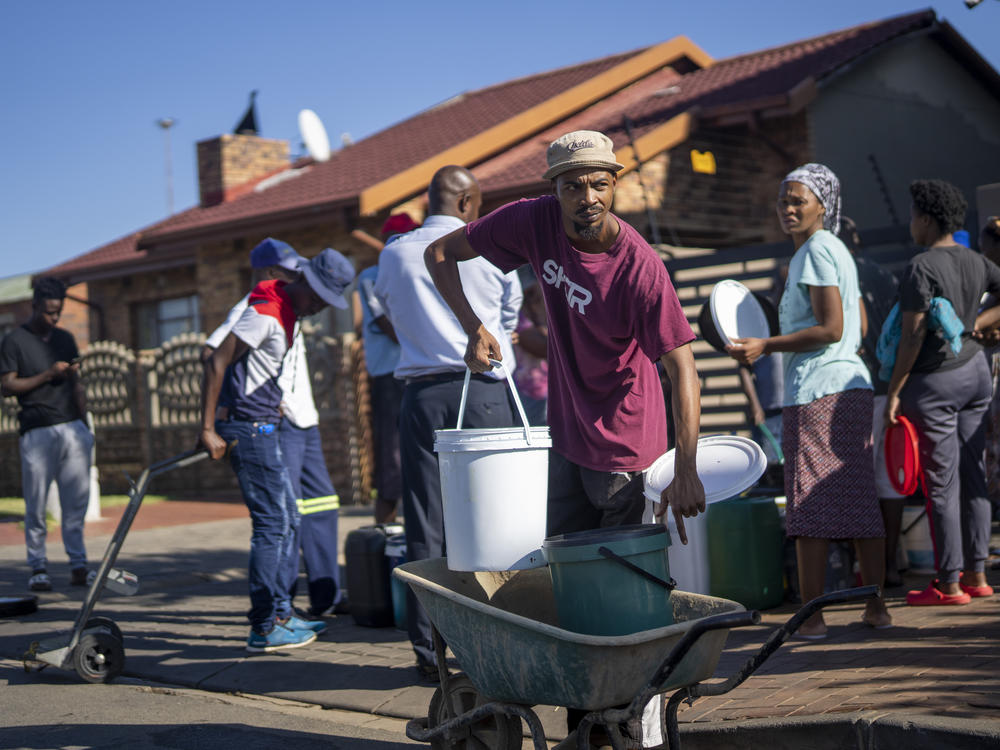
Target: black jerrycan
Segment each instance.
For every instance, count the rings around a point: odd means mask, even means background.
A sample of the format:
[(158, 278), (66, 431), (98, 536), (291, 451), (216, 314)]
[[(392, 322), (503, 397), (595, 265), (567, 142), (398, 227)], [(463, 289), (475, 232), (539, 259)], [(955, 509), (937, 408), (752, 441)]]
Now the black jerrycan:
[(387, 537), (403, 532), (403, 526), (396, 524), (379, 524), (360, 528), (348, 533), (345, 545), (345, 559), (348, 597), (351, 615), (358, 625), (368, 627), (386, 627), (395, 624), (391, 593), (390, 560), (384, 555)]

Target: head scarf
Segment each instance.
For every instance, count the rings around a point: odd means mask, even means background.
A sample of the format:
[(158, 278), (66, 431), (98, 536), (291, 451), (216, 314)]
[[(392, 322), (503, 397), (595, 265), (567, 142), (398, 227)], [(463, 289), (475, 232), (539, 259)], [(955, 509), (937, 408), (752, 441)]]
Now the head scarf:
[(797, 182), (806, 186), (814, 194), (824, 207), (823, 228), (837, 234), (839, 233), (841, 212), (840, 183), (835, 174), (827, 166), (816, 163), (808, 163), (797, 168), (788, 174), (782, 181), (782, 185), (788, 182)]

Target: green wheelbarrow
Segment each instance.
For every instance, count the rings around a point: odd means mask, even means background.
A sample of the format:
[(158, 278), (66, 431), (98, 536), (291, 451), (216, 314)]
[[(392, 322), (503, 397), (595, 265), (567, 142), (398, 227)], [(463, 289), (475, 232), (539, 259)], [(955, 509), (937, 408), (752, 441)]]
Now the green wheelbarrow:
[[(562, 706), (588, 712), (576, 730), (580, 749), (587, 749), (592, 726), (603, 724), (615, 750), (625, 750), (619, 725), (640, 716), (652, 697), (674, 691), (665, 708), (666, 745), (673, 750), (680, 748), (676, 714), (681, 700), (726, 693), (747, 679), (806, 619), (825, 606), (877, 596), (877, 587), (871, 586), (830, 593), (808, 603), (769, 636), (762, 648), (725, 682), (700, 685), (714, 673), (730, 629), (760, 623), (760, 614), (729, 600), (675, 590), (670, 597), (674, 625), (621, 636), (592, 636), (558, 628), (550, 575), (546, 568), (499, 572), (461, 572), (448, 570), (445, 557), (398, 565), (393, 574), (410, 586), (433, 625), (440, 684), (432, 699), (427, 718), (409, 721), (405, 732), (410, 739), (430, 743), (435, 750), (477, 748), (516, 750), (522, 747), (522, 719), (537, 750), (548, 747), (534, 705)], [(444, 656), (446, 641), (464, 673), (449, 674)]]

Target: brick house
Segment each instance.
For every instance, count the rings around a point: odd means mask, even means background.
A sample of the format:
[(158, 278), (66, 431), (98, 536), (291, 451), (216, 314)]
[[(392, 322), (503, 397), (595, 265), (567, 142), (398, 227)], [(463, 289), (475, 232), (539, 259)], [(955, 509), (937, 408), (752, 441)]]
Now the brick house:
[[(197, 144), (200, 204), (45, 271), (68, 281), (89, 306), (89, 340), (111, 339), (134, 349), (148, 349), (182, 331), (212, 330), (249, 285), (248, 251), (267, 234), (282, 238), (308, 258), (330, 245), (352, 258), (359, 269), (375, 262), (374, 250), (350, 235), (357, 228), (375, 235), (387, 215), (404, 209), (419, 220), (425, 212), (423, 194), (435, 169), (452, 162), (470, 167), (483, 185), (485, 212), (516, 198), (543, 195), (550, 187), (541, 179), (546, 145), (561, 133), (578, 129), (598, 129), (612, 137), (623, 171), (614, 210), (650, 239), (668, 246), (721, 249), (785, 241), (774, 217), (774, 198), (780, 178), (795, 165), (816, 160), (829, 164), (843, 180), (845, 211), (857, 220), (869, 245), (905, 242), (909, 180), (931, 176), (952, 180), (970, 195), (1000, 174), (1000, 77), (947, 22), (928, 10), (859, 26), (717, 62), (686, 37), (464, 93), (334, 153), (328, 161), (289, 160), (287, 143), (249, 135), (223, 135)], [(702, 290), (681, 290), (686, 312), (696, 316)], [(350, 320), (334, 317), (324, 323), (335, 331), (350, 331)]]
[[(91, 338), (109, 338), (141, 350), (180, 330), (211, 330), (248, 285), (247, 251), (266, 234), (282, 237), (308, 257), (330, 244), (356, 260), (359, 268), (374, 261), (372, 250), (349, 235), (357, 227), (374, 234), (389, 213), (405, 209), (420, 219), (424, 210), (421, 196), (434, 170), (448, 162), (470, 166), (483, 183), (485, 211), (514, 198), (543, 194), (549, 186), (540, 179), (546, 143), (568, 129), (591, 128), (609, 133), (626, 168), (615, 210), (648, 236), (673, 245), (720, 248), (782, 239), (771, 208), (777, 183), (792, 166), (810, 160), (823, 160), (836, 170), (844, 184), (845, 208), (864, 229), (904, 224), (909, 179), (932, 175), (952, 180), (973, 196), (977, 185), (994, 181), (1000, 167), (1000, 77), (947, 23), (926, 10), (716, 62), (683, 36), (655, 46), (507, 82), (456, 97), (337, 152), (324, 164), (305, 159), (289, 164), (287, 143), (245, 135), (226, 135), (197, 144), (201, 204), (48, 270), (75, 284), (85, 285), (91, 306)], [(941, 138), (954, 130), (962, 137)]]

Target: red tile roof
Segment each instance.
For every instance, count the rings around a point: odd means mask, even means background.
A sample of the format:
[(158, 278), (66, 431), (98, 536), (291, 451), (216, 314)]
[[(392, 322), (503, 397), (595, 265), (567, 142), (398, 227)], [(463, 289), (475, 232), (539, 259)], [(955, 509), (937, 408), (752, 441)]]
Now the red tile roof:
[(587, 80), (642, 51), (638, 50), (501, 84), (452, 98), (409, 119), (339, 151), (327, 162), (313, 164), (301, 170), (301, 176), (235, 200), (206, 208), (197, 208), (170, 218), (143, 234), (143, 241), (152, 243), (166, 236), (267, 214), (277, 214), (354, 200), (363, 189), (435, 154), (571, 87)]
[[(207, 231), (355, 202), (362, 190), (603, 72), (643, 52), (638, 50), (519, 79), (457, 96), (337, 152), (328, 162), (309, 164), (297, 170), (296, 176), (233, 200), (210, 207), (194, 207), (56, 267), (49, 272), (67, 275), (139, 261), (148, 254), (143, 248), (163, 242), (196, 238)], [(637, 139), (680, 113), (696, 107), (703, 113), (722, 106), (750, 104), (785, 95), (808, 77), (819, 80), (891, 39), (935, 24), (935, 13), (929, 10), (829, 33), (819, 37), (724, 60), (682, 76), (669, 68), (661, 69), (473, 168), (487, 192), (503, 192), (538, 183), (547, 144), (561, 133), (580, 128), (600, 130), (609, 134), (620, 149), (626, 142), (622, 115), (626, 113), (633, 121)], [(654, 154), (639, 154), (644, 160)]]
[[(820, 80), (875, 48), (897, 37), (929, 26), (935, 22), (934, 12), (929, 10), (846, 29), (803, 41), (718, 61), (710, 67), (690, 72), (674, 82), (667, 76), (653, 75), (586, 109), (531, 139), (473, 168), (485, 192), (501, 193), (539, 184), (545, 163), (545, 151), (549, 142), (565, 132), (586, 128), (607, 133), (618, 150), (628, 143), (623, 117), (626, 113), (633, 122), (633, 136), (637, 139), (678, 114), (696, 107), (703, 115), (728, 105), (751, 105), (783, 97), (808, 78)], [(654, 154), (639, 153), (643, 161)], [(672, 93), (665, 90), (673, 86), (678, 88)]]

